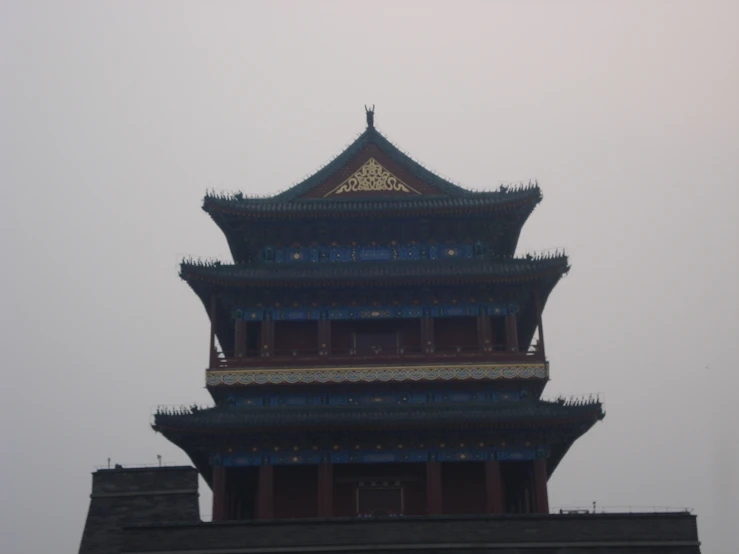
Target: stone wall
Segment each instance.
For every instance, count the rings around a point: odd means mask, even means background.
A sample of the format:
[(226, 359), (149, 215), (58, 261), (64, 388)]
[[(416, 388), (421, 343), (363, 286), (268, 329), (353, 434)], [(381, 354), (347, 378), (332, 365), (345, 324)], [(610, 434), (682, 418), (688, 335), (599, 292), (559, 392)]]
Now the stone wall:
[(160, 525), (173, 522), (188, 523), (200, 522), (198, 498), (198, 474), (194, 468), (185, 466), (173, 467), (141, 468), (119, 468), (96, 471), (93, 475), (91, 500), (80, 547), (80, 554), (118, 554), (122, 549), (123, 526), (137, 523), (156, 524)]
[(668, 514), (594, 514), (412, 517), (392, 519), (293, 520), (289, 521), (204, 523), (191, 525), (139, 526), (125, 529), (123, 551), (129, 553), (245, 554), (303, 552), (345, 554), (358, 552), (420, 554), (460, 552), (507, 554), (656, 554), (700, 554), (695, 517), (685, 512)]

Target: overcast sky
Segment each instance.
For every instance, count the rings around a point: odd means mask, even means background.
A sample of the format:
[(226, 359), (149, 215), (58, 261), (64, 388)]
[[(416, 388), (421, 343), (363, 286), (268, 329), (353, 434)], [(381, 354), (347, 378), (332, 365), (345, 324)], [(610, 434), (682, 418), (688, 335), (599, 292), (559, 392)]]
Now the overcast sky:
[[(523, 230), (519, 251), (566, 247), (573, 269), (552, 294), (543, 316), (552, 376), (546, 395), (599, 392), (605, 397), (607, 417), (576, 443), (550, 481), (551, 506), (662, 506), (695, 508), (705, 553), (734, 552), (739, 511), (739, 435), (735, 400), (739, 370), (739, 1), (505, 2), (96, 2), (1, 0), (0, 5), (0, 252), (2, 384), (0, 388), (0, 551), (9, 553), (76, 552), (89, 503), (92, 470), (107, 459), (126, 464), (188, 461), (184, 454), (147, 426), (156, 404), (207, 403), (203, 372), (207, 361), (208, 319), (197, 298), (176, 275), (182, 255), (229, 257), (226, 241), (200, 207), (205, 189), (267, 193), (283, 190), (324, 164), (365, 128), (364, 104), (376, 104), (376, 127), (426, 166), (470, 188), (538, 178), (545, 197)], [(201, 484), (203, 512), (210, 514), (210, 491)]]

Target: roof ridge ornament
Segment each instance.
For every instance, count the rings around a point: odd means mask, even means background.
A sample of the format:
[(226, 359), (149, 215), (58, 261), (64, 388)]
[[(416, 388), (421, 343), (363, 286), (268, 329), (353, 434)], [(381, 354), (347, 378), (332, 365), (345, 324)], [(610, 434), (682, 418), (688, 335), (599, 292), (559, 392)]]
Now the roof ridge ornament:
[(366, 104), (365, 106), (366, 116), (367, 126), (373, 128), (374, 128), (374, 120), (375, 106), (373, 103), (372, 108), (368, 108)]

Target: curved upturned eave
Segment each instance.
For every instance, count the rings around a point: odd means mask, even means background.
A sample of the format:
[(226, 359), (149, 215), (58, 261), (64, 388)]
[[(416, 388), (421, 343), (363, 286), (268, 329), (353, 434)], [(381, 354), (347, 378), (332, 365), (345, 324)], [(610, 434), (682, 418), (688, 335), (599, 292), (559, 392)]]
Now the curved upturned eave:
[(407, 281), (414, 282), (419, 281), (428, 282), (448, 280), (490, 279), (494, 282), (519, 282), (553, 275), (560, 276), (569, 270), (568, 259), (565, 254), (546, 257), (459, 260), (453, 263), (444, 263), (437, 261), (367, 262), (323, 263), (319, 264), (299, 263), (286, 263), (282, 264), (262, 262), (249, 264), (207, 264), (182, 262), (180, 275), (186, 282), (192, 279), (209, 281), (215, 284), (243, 284), (247, 286), (257, 282), (260, 286), (289, 286), (293, 284), (300, 286), (325, 286), (329, 281), (363, 282), (384, 279), (390, 282)]
[(401, 202), (397, 200), (361, 202), (357, 201), (302, 201), (289, 204), (269, 203), (255, 203), (251, 205), (212, 198), (204, 200), (203, 209), (224, 234), (234, 261), (243, 262), (249, 259), (249, 251), (244, 240), (246, 227), (268, 221), (300, 218), (301, 221), (317, 221), (365, 218), (374, 219), (392, 219), (404, 217), (421, 217), (470, 216), (502, 218), (506, 221), (506, 235), (501, 238), (498, 253), (505, 256), (514, 255), (522, 228), (542, 198), (538, 186), (520, 192), (528, 193), (521, 197), (515, 197), (516, 193), (502, 193), (515, 195), (502, 200), (442, 197), (433, 202), (428, 200), (408, 201)]
[(520, 189), (479, 193), (469, 192), (463, 196), (422, 196), (410, 198), (406, 197), (377, 197), (358, 199), (301, 199), (293, 201), (283, 201), (273, 197), (262, 199), (237, 198), (206, 195), (203, 201), (203, 209), (215, 219), (220, 214), (237, 218), (254, 219), (296, 217), (345, 218), (349, 213), (352, 217), (364, 215), (387, 218), (414, 214), (425, 212), (441, 215), (474, 212), (503, 212), (527, 206), (531, 209), (543, 199), (538, 184)]
[(534, 400), (510, 402), (505, 404), (487, 403), (414, 405), (364, 406), (264, 407), (237, 408), (229, 407), (216, 407), (194, 413), (177, 415), (159, 414), (155, 416), (154, 428), (158, 431), (200, 432), (277, 431), (291, 431), (297, 428), (324, 429), (355, 429), (358, 423), (366, 430), (374, 426), (414, 429), (433, 428), (467, 428), (481, 426), (502, 429), (533, 429), (552, 426), (589, 426), (602, 419), (604, 415), (601, 402), (595, 401), (581, 405), (568, 405), (553, 401)]

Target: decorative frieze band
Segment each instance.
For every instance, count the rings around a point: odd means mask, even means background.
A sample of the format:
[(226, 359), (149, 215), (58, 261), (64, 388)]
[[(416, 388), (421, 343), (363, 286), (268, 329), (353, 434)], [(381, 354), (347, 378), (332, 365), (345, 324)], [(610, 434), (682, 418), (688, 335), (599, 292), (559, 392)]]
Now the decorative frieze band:
[(346, 463), (391, 463), (441, 461), (446, 462), (469, 462), (495, 460), (504, 461), (524, 461), (547, 458), (550, 451), (545, 447), (532, 448), (481, 448), (420, 450), (420, 449), (372, 451), (374, 450), (334, 451), (330, 453), (311, 451), (277, 452), (244, 452), (210, 456), (210, 465), (220, 465), (232, 467), (268, 465), (297, 465), (327, 463), (339, 464)]
[(539, 364), (489, 364), (470, 366), (381, 367), (359, 368), (284, 369), (274, 370), (206, 370), (206, 386), (238, 385), (245, 386), (279, 384), (349, 383), (398, 382), (434, 381), (468, 380), (543, 379), (548, 378), (548, 363)]

